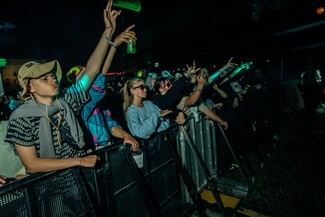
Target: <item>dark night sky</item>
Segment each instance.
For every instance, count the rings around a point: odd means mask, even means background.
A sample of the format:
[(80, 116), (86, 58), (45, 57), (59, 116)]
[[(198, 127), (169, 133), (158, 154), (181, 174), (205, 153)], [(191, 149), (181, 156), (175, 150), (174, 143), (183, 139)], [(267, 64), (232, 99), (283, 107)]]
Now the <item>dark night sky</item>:
[[(265, 1), (257, 0), (172, 0), (158, 1), (142, 0), (142, 11), (138, 13), (126, 9), (122, 9), (123, 16), (118, 17), (118, 32), (122, 31), (123, 28), (134, 23), (138, 38), (137, 45), (138, 53), (132, 56), (126, 54), (125, 47), (121, 47), (114, 60), (117, 65), (124, 66), (132, 65), (136, 62), (142, 66), (149, 61), (154, 62), (159, 61), (162, 65), (175, 67), (189, 63), (194, 59), (203, 64), (225, 62), (231, 55), (240, 58), (247, 56), (265, 56), (304, 51), (319, 54), (325, 48), (324, 15), (317, 16), (315, 12), (317, 6), (325, 6), (323, 1), (295, 0), (280, 1), (274, 0)], [(58, 1), (30, 1), (22, 3), (16, 0), (0, 4), (0, 25), (8, 22), (18, 27), (10, 30), (0, 29), (0, 56), (8, 58), (35, 59), (56, 59), (67, 64), (85, 64), (103, 31), (102, 10), (106, 4), (106, 0), (78, 1), (71, 1), (67, 0), (63, 3)], [(317, 26), (292, 33), (277, 36), (273, 34), (311, 23), (317, 24)], [(317, 48), (308, 48), (313, 46)]]

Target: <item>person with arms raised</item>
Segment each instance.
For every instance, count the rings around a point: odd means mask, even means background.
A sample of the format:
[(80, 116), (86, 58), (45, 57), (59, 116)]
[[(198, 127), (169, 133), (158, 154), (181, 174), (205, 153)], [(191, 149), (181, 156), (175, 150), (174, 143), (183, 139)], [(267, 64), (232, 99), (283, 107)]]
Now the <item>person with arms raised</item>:
[(112, 1), (109, 0), (103, 14), (105, 26), (105, 30), (92, 54), (87, 62), (85, 72), (76, 84), (69, 87), (62, 96), (59, 96), (59, 88), (62, 71), (59, 62), (56, 60), (44, 63), (40, 63), (32, 61), (26, 63), (21, 66), (18, 72), (18, 77), (19, 83), (23, 89), (22, 97), (25, 99), (25, 103), (16, 109), (10, 117), (7, 131), (5, 141), (14, 146), (24, 165), (28, 173), (47, 172), (69, 168), (77, 166), (86, 167), (94, 167), (99, 158), (95, 155), (87, 155), (87, 151), (83, 149), (85, 144), (82, 130), (76, 118), (82, 107), (89, 99), (87, 91), (99, 71), (111, 42), (111, 39), (116, 27), (116, 18), (121, 13), (112, 9)]

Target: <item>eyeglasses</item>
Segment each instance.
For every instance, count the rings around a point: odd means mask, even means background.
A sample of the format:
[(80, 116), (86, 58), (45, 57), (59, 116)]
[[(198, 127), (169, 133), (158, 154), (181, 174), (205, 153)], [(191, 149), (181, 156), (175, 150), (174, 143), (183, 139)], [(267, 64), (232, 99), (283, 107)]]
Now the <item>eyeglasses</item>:
[(131, 88), (134, 89), (140, 88), (143, 92), (144, 89), (148, 89), (148, 86), (141, 84), (141, 85)]

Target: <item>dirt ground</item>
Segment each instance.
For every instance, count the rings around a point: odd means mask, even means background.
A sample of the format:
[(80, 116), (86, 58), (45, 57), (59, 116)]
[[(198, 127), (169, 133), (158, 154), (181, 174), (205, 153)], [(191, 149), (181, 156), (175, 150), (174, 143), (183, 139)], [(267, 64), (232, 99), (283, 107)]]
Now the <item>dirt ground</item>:
[(242, 202), (252, 206), (257, 210), (262, 210), (267, 216), (290, 217), (318, 217), (325, 216), (325, 159), (324, 155), (325, 151), (325, 114), (317, 114), (316, 120), (314, 121), (306, 115), (302, 114), (295, 114), (286, 122), (284, 138), (275, 145), (269, 144), (269, 155), (263, 159), (263, 167), (255, 170), (254, 181), (249, 190), (246, 198), (242, 199)]

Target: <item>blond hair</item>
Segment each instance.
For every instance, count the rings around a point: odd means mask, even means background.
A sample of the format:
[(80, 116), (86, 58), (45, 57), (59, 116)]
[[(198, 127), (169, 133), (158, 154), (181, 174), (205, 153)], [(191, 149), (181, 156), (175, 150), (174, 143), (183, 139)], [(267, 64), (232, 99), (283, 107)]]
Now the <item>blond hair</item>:
[(127, 110), (130, 106), (131, 105), (134, 98), (134, 97), (130, 90), (140, 82), (144, 82), (144, 80), (139, 78), (134, 78), (127, 80), (128, 81), (124, 84), (123, 93), (124, 102), (123, 103), (123, 110), (125, 116), (126, 114)]

